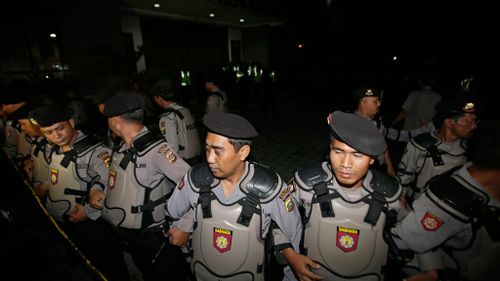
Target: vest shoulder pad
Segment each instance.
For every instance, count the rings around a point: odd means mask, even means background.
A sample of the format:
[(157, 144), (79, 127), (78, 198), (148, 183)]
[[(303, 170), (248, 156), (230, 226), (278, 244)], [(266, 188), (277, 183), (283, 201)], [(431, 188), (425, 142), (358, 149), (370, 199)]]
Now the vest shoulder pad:
[(321, 163), (317, 163), (307, 166), (301, 167), (296, 171), (295, 176), (296, 181), (300, 188), (307, 190), (311, 190), (315, 185), (322, 182), (326, 182), (332, 179), (332, 173), (326, 161)]
[[(435, 196), (439, 200), (432, 200), (434, 196), (430, 196), (431, 201), (432, 201), (448, 213), (462, 221), (467, 221), (473, 218), (478, 218), (482, 213), (488, 202), (488, 198), (486, 194), (472, 187), (467, 187), (455, 178), (455, 176), (451, 176), (443, 175), (430, 182), (428, 187), (427, 192)], [(452, 210), (458, 212), (468, 219), (464, 219), (455, 215)]]
[(253, 174), (252, 178), (247, 181), (242, 182), (243, 187), (247, 192), (252, 194), (258, 197), (261, 201), (269, 201), (265, 199), (270, 199), (274, 198), (273, 194), (277, 194), (277, 192), (281, 187), (281, 180), (277, 173), (265, 166), (253, 162)]
[(102, 142), (97, 138), (93, 136), (89, 135), (88, 135), (86, 136), (77, 142), (73, 144), (73, 149), (76, 151), (77, 155), (80, 155), (87, 151), (90, 148)]
[(174, 114), (178, 116), (181, 120), (184, 119), (184, 115), (180, 112), (181, 111), (170, 107), (166, 109), (164, 114), (174, 113)]
[(197, 190), (204, 186), (211, 186), (214, 181), (214, 178), (212, 174), (209, 169), (208, 165), (205, 163), (199, 163), (191, 168), (189, 171), (189, 175), (188, 177), (193, 188)]
[(438, 140), (431, 135), (431, 133), (425, 133), (414, 137), (412, 141), (423, 149), (426, 150), (430, 149), (429, 148), (438, 144)]
[(385, 197), (388, 202), (392, 202), (398, 199), (400, 195), (401, 191), (401, 187), (397, 179), (381, 171), (374, 169), (370, 169), (372, 176), (370, 183), (370, 187), (374, 190), (373, 191)]
[(139, 153), (142, 152), (158, 141), (163, 140), (163, 136), (150, 132), (148, 132), (142, 136), (137, 139), (133, 141), (132, 145)]

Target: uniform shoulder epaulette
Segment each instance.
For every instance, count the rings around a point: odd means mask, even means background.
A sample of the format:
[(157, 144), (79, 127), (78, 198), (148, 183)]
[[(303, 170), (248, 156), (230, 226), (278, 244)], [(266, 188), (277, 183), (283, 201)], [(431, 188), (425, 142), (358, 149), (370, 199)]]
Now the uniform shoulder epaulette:
[(160, 135), (151, 132), (147, 132), (147, 133), (137, 139), (133, 141), (132, 145), (138, 153), (140, 153), (159, 141), (161, 141), (165, 139)]
[(295, 173), (295, 179), (300, 188), (307, 190), (311, 190), (315, 185), (322, 182), (326, 182), (332, 179), (332, 175), (331, 171), (328, 166), (327, 162), (320, 163), (316, 163), (308, 166), (304, 166), (297, 169)]
[(431, 133), (425, 133), (414, 137), (411, 141), (418, 146), (416, 147), (419, 148), (423, 150), (427, 150), (432, 147), (438, 144), (439, 140), (434, 137), (433, 136)]
[(277, 173), (265, 166), (253, 162), (253, 168), (254, 170), (252, 178), (246, 182), (242, 182), (244, 185), (244, 187), (248, 193), (251, 193), (256, 196), (262, 201), (274, 197), (273, 194), (276, 194), (278, 189), (281, 188), (281, 182), (280, 178)]
[(162, 115), (163, 117), (163, 115), (167, 115), (173, 113), (178, 116), (181, 120), (184, 119), (184, 115), (180, 112), (180, 110), (170, 107), (166, 109)]
[(426, 191), (427, 197), (443, 210), (455, 218), (463, 222), (470, 222), (474, 218), (479, 218), (483, 212), (488, 203), (488, 196), (483, 191), (471, 186), (462, 184), (463, 180), (457, 180), (457, 176), (450, 176), (446, 174), (436, 178), (430, 182)]
[(86, 152), (91, 148), (102, 142), (97, 137), (90, 135), (88, 135), (83, 138), (77, 142), (73, 144), (73, 148), (76, 152), (77, 155), (81, 155)]
[(374, 169), (370, 169), (372, 176), (370, 183), (370, 187), (374, 190), (373, 191), (381, 195), (386, 198), (387, 202), (392, 202), (398, 199), (400, 195), (401, 191), (401, 187), (399, 183), (396, 178), (392, 177), (385, 173), (381, 171)]

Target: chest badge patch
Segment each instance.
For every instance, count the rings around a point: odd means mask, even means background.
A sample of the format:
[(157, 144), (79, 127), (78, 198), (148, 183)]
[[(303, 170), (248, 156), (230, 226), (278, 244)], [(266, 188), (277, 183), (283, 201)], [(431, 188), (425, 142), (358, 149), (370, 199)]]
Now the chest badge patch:
[(336, 244), (339, 249), (346, 253), (353, 251), (357, 249), (359, 235), (360, 231), (357, 229), (349, 228), (345, 227), (337, 226), (337, 231)]
[(444, 221), (438, 217), (429, 212), (426, 212), (426, 213), (423, 218), (422, 217), (421, 223), (425, 230), (430, 231), (435, 231), (439, 229), (444, 223)]
[(112, 170), (110, 170), (108, 181), (109, 188), (110, 190), (113, 189), (116, 181), (116, 172)]
[(232, 239), (232, 231), (215, 227), (214, 226), (213, 237), (213, 246), (221, 253), (222, 253), (230, 251), (231, 247)]
[(58, 175), (59, 171), (55, 169), (51, 168), (51, 175), (50, 180), (51, 178), (51, 182), (53, 185), (57, 184), (58, 180)]

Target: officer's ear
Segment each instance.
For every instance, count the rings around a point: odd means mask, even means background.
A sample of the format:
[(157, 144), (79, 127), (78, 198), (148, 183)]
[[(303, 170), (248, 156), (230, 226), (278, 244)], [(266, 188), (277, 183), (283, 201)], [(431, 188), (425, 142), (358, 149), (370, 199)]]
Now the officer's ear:
[(74, 128), (75, 128), (75, 122), (73, 118), (70, 118), (68, 121), (71, 127)]
[(239, 150), (238, 152), (240, 160), (243, 161), (247, 158), (249, 154), (251, 149), (249, 145), (243, 145)]
[(375, 161), (375, 158), (373, 157), (371, 157), (370, 162), (369, 162), (371, 166)]

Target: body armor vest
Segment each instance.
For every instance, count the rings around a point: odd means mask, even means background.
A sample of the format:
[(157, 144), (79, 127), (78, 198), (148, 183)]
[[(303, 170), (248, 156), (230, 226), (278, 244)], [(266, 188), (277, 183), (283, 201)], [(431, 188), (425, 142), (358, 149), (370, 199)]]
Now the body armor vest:
[(218, 181), (215, 182), (206, 164), (200, 164), (192, 168), (188, 177), (194, 190), (200, 194), (199, 201), (196, 209), (197, 225), (193, 233), (192, 243), (193, 247), (193, 258), (191, 262), (191, 268), (198, 281), (217, 280), (236, 280), (241, 281), (264, 280), (265, 249), (264, 244), (264, 239), (261, 234), (261, 204), (268, 203), (276, 197), (282, 185), (281, 180), (276, 173), (261, 166), (250, 164), (246, 176), (240, 184), (239, 188), (247, 196), (232, 204), (228, 205), (222, 203), (211, 193), (210, 189), (218, 185)]
[(195, 121), (191, 114), (187, 108), (180, 107), (174, 108), (171, 107), (167, 109), (166, 113), (162, 114), (160, 118), (164, 115), (166, 115), (173, 112), (175, 116), (177, 124), (177, 134), (179, 142), (179, 149), (178, 154), (184, 159), (189, 159), (195, 157), (199, 155), (201, 151), (200, 140), (198, 132)]
[(426, 156), (417, 175), (415, 182), (417, 189), (421, 192), (429, 180), (436, 175), (440, 175), (456, 167), (462, 166), (466, 161), (465, 153), (466, 149), (463, 143), (463, 140), (460, 140), (460, 146), (462, 149), (456, 153), (451, 153), (443, 150), (437, 147), (443, 142), (433, 137), (429, 132), (416, 137), (412, 140), (418, 149), (426, 151)]
[(372, 179), (369, 187), (363, 187), (369, 191), (368, 195), (354, 202), (350, 202), (344, 199), (338, 192), (327, 187), (332, 182), (333, 176), (328, 164), (324, 162), (323, 164), (299, 169), (295, 177), (301, 192), (314, 192), (310, 212), (306, 215), (303, 242), (303, 246), (308, 257), (321, 265), (322, 269), (313, 271), (328, 280), (383, 280), (383, 268), (386, 263), (388, 247), (383, 238), (383, 233), (386, 222), (387, 204), (398, 200), (401, 189), (395, 179), (372, 169)]
[[(489, 198), (487, 194), (470, 184), (458, 175), (440, 177), (430, 182), (429, 187), (426, 192), (428, 198), (440, 208), (455, 218), (464, 223), (470, 223), (474, 235), (471, 236), (471, 241), (462, 242), (460, 247), (450, 247), (445, 243), (444, 247), (454, 260), (460, 274), (468, 280), (495, 280), (499, 273), (498, 262), (500, 258), (500, 209), (488, 205)], [(454, 244), (451, 240), (449, 244)]]
[(83, 205), (87, 202), (79, 201), (83, 197), (79, 194), (87, 194), (90, 182), (86, 182), (82, 177), (78, 170), (82, 169), (86, 171), (88, 167), (78, 167), (79, 163), (78, 158), (83, 157), (92, 152), (95, 147), (102, 145), (96, 139), (86, 136), (73, 145), (73, 150), (63, 153), (52, 153), (51, 161), (49, 166), (50, 172), (50, 177), (48, 193), (47, 208), (58, 221), (63, 221), (64, 216), (74, 209), (77, 202)]
[(102, 212), (103, 217), (115, 226), (132, 229), (140, 229), (161, 224), (165, 219), (164, 210), (162, 206), (171, 190), (172, 186), (165, 178), (155, 186), (148, 186), (138, 181), (136, 173), (138, 159), (151, 157), (150, 153), (158, 153), (152, 150), (165, 142), (163, 138), (152, 133), (148, 132), (134, 141), (129, 149), (122, 152), (113, 151), (110, 167), (109, 182), (105, 202), (105, 207)]
[(49, 163), (47, 159), (46, 150), (47, 141), (44, 137), (39, 140), (35, 140), (32, 146), (32, 153), (31, 153), (33, 160), (33, 165), (32, 175), (33, 181), (39, 182), (43, 183), (49, 180)]

